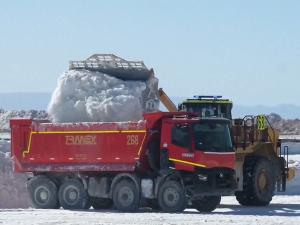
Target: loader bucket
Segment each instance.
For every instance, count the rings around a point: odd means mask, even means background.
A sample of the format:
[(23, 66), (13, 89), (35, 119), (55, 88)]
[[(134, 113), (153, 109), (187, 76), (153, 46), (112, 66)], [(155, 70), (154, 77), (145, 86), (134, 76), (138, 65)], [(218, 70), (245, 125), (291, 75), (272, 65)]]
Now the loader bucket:
[(69, 61), (69, 69), (84, 69), (94, 71), (98, 71), (125, 81), (130, 80), (134, 80), (147, 81), (151, 76), (151, 71), (144, 65), (143, 61), (127, 61), (119, 57), (112, 54), (94, 54), (87, 59), (83, 61)]
[(144, 112), (148, 112), (155, 111), (159, 109), (159, 100), (158, 83), (158, 79), (155, 77), (153, 69), (148, 69), (142, 61), (128, 61), (121, 58), (113, 54), (95, 54), (83, 61), (69, 61), (69, 70), (74, 70), (83, 69), (93, 71), (97, 71), (117, 78), (124, 81), (141, 81), (146, 83), (146, 88), (143, 92), (140, 98), (141, 104)]

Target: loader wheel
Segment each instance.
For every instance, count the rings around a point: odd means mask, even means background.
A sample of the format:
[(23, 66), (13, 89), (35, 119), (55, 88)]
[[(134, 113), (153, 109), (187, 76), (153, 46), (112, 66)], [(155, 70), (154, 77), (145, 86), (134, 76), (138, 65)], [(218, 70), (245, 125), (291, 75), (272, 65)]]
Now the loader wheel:
[(59, 195), (59, 199), (61, 206), (65, 209), (87, 209), (89, 203), (89, 197), (87, 192), (84, 188), (82, 183), (79, 180), (75, 179), (70, 179), (65, 181), (64, 181), (62, 185), (60, 187), (58, 197)]
[(148, 148), (148, 158), (150, 166), (155, 172), (158, 172), (160, 169), (160, 143), (159, 139), (154, 139), (150, 144)]
[(49, 179), (45, 177), (37, 177), (28, 182), (28, 188), (29, 196), (30, 200), (37, 209), (55, 209), (59, 206), (58, 197), (58, 191), (57, 187), (54, 182)]
[(94, 199), (93, 199), (92, 203), (92, 207), (96, 210), (107, 209), (111, 209), (113, 207), (113, 203), (112, 199), (106, 198), (96, 198)]
[(243, 170), (244, 168), (243, 177), (243, 191), (236, 192), (236, 198), (238, 202), (242, 205), (247, 206), (267, 206), (271, 202), (274, 195), (276, 181), (276, 177), (274, 169), (271, 162), (265, 157), (257, 156), (248, 156), (245, 159)]
[(221, 196), (205, 196), (201, 198), (196, 200), (191, 201), (193, 207), (200, 212), (211, 212), (215, 210), (217, 208), (221, 201)]
[(138, 210), (139, 208), (140, 199), (140, 195), (138, 190), (136, 184), (129, 180), (122, 180), (116, 184), (113, 191), (113, 202), (117, 209), (118, 210), (122, 212), (134, 212)]
[(158, 203), (161, 209), (164, 211), (172, 213), (183, 212), (187, 206), (187, 202), (185, 193), (183, 187), (179, 183), (175, 181), (170, 180), (165, 182), (164, 182), (159, 189), (158, 194)]

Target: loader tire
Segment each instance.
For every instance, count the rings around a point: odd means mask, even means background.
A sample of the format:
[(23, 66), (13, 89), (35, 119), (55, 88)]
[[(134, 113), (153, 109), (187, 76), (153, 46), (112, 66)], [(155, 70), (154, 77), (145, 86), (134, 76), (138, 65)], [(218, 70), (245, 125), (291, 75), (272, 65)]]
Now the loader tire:
[(150, 144), (148, 148), (148, 158), (150, 166), (155, 172), (159, 172), (160, 168), (160, 143), (159, 139), (154, 139)]
[(211, 212), (215, 210), (219, 205), (221, 201), (221, 196), (205, 196), (200, 199), (195, 200), (191, 201), (193, 208), (200, 212)]
[(243, 169), (243, 190), (235, 193), (237, 201), (244, 206), (267, 206), (271, 202), (274, 195), (275, 190), (276, 178), (275, 171), (272, 164), (268, 158), (260, 156), (246, 156)]
[(27, 186), (29, 194), (29, 198), (33, 205), (38, 209), (57, 209), (59, 205), (58, 198), (58, 191), (57, 187), (54, 182), (47, 178), (48, 177), (40, 176), (42, 177), (38, 177), (32, 178), (32, 180), (28, 182), (28, 186)]
[(140, 199), (140, 194), (136, 185), (133, 181), (129, 180), (125, 179), (127, 180), (122, 180), (117, 183), (114, 188), (113, 193), (113, 202), (116, 207), (118, 211), (125, 212), (135, 212), (139, 209)]
[(187, 205), (187, 201), (184, 189), (183, 189), (182, 185), (175, 181), (171, 180), (167, 181), (165, 181), (161, 186), (158, 191), (158, 203), (161, 209), (166, 212), (173, 213), (183, 212), (185, 209)]
[(113, 203), (112, 199), (108, 198), (96, 198), (92, 200), (92, 204), (91, 204), (94, 209), (96, 210), (107, 209), (111, 209), (113, 207)]
[(65, 209), (87, 209), (87, 208), (89, 204), (90, 203), (88, 194), (86, 190), (84, 189), (83, 185), (79, 180), (75, 179), (69, 179), (65, 181), (64, 181), (62, 185), (60, 187), (58, 195), (60, 204)]

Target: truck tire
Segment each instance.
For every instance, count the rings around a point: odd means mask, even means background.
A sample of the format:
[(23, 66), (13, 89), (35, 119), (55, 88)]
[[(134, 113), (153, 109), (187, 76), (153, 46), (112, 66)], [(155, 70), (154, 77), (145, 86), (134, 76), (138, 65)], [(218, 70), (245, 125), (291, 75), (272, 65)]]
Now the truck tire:
[(274, 195), (275, 190), (276, 178), (275, 171), (272, 164), (267, 157), (260, 156), (246, 156), (243, 169), (243, 190), (235, 193), (237, 201), (244, 206), (267, 206), (271, 202)]
[(221, 196), (205, 196), (203, 198), (191, 201), (193, 208), (200, 212), (211, 212), (215, 210), (219, 205), (221, 201)]
[(139, 208), (140, 198), (140, 194), (137, 188), (135, 183), (131, 181), (126, 179), (127, 180), (122, 180), (117, 183), (114, 188), (113, 193), (113, 202), (116, 207), (118, 211), (125, 212), (134, 212), (138, 210)]
[(60, 187), (58, 195), (61, 206), (65, 209), (87, 209), (88, 204), (90, 203), (89, 201), (89, 197), (87, 192), (84, 188), (82, 183), (79, 180), (75, 179), (69, 179), (65, 181), (64, 181), (62, 185)]
[(94, 198), (92, 201), (92, 207), (96, 210), (107, 209), (111, 209), (113, 207), (113, 203), (112, 199), (108, 198)]
[(170, 181), (165, 181), (161, 186), (158, 191), (158, 203), (161, 209), (164, 211), (171, 213), (183, 212), (185, 209), (187, 205), (187, 201), (185, 193), (183, 187), (179, 183), (175, 181), (169, 180)]
[(160, 142), (158, 138), (156, 138), (149, 144), (148, 151), (148, 158), (150, 167), (156, 172), (159, 172), (160, 168)]
[(57, 187), (54, 182), (49, 179), (45, 177), (36, 177), (31, 180), (28, 184), (29, 199), (35, 207), (35, 208), (40, 209), (55, 209), (57, 208), (59, 204), (58, 199), (58, 191)]

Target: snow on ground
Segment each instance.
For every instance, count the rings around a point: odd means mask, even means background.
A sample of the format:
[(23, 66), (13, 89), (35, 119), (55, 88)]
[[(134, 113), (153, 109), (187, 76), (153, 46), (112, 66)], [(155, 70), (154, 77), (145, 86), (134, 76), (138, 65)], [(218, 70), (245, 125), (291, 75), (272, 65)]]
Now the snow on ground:
[(148, 209), (142, 209), (137, 213), (122, 213), (115, 211), (97, 211), (92, 208), (88, 210), (77, 210), (73, 211), (60, 209), (56, 210), (38, 210), (30, 208), (28, 209), (0, 209), (0, 224), (48, 225), (53, 224), (75, 225), (94, 224), (108, 224), (115, 225), (119, 224), (126, 225), (131, 225), (162, 224), (167, 225), (184, 224), (188, 225), (193, 224), (216, 224), (221, 225), (232, 224), (245, 225), (251, 224), (255, 225), (264, 224), (264, 225), (283, 224), (287, 222), (291, 225), (295, 225), (299, 224), (300, 218), (300, 169), (299, 165), (300, 159), (300, 154), (290, 155), (290, 166), (294, 166), (296, 170), (296, 177), (287, 183), (287, 192), (279, 194), (278, 192), (270, 205), (266, 207), (244, 207), (239, 205), (233, 196), (227, 197), (223, 197), (221, 204), (213, 213), (200, 213), (192, 209), (188, 209), (183, 213), (177, 214), (161, 213), (156, 211), (152, 211)]
[(74, 211), (60, 209), (56, 210), (40, 210), (30, 209), (0, 210), (0, 224), (17, 224), (44, 225), (48, 224), (81, 225), (87, 224), (91, 225), (96, 224), (108, 224), (115, 225), (119, 224), (126, 225), (166, 224), (174, 225), (177, 224), (217, 224), (219, 225), (234, 224), (242, 225), (249, 224), (257, 225), (262, 224), (266, 225), (285, 224), (294, 225), (299, 224), (300, 216), (300, 196), (276, 196), (271, 204), (266, 207), (245, 207), (238, 205), (234, 197), (224, 197), (218, 209), (211, 213), (200, 213), (192, 209), (187, 210), (183, 213), (177, 214), (173, 214), (156, 212), (146, 209), (142, 209), (137, 213), (121, 213), (114, 211), (96, 211), (91, 208), (90, 210)]
[[(296, 169), (296, 174), (295, 178), (288, 182), (286, 192), (276, 193), (271, 204), (266, 207), (244, 207), (239, 205), (233, 196), (227, 197), (223, 197), (221, 204), (213, 213), (200, 213), (191, 209), (187, 209), (184, 213), (174, 214), (163, 213), (152, 211), (148, 209), (142, 209), (137, 213), (122, 213), (115, 211), (97, 211), (92, 208), (88, 210), (74, 211), (60, 209), (56, 210), (38, 210), (30, 208), (26, 209), (0, 209), (0, 224), (48, 225), (53, 224), (75, 225), (94, 224), (114, 224), (112, 225), (122, 224), (126, 225), (143, 224), (168, 224), (172, 225), (179, 224), (216, 224), (220, 225), (233, 224), (237, 224), (241, 225), (248, 224), (258, 225), (261, 224), (268, 225), (289, 223), (290, 225), (299, 224), (300, 218), (300, 143), (285, 143), (289, 148), (289, 166)], [(10, 146), (10, 141), (0, 141), (0, 154), (9, 152)], [(0, 199), (0, 202), (5, 197), (7, 203), (8, 201), (7, 196), (3, 195)], [(22, 196), (18, 197), (19, 201)], [(9, 158), (4, 159), (9, 161)]]

